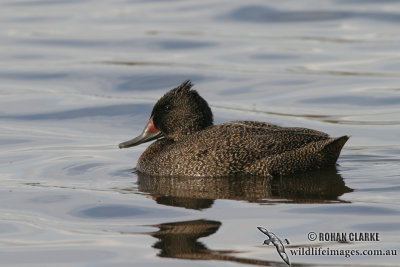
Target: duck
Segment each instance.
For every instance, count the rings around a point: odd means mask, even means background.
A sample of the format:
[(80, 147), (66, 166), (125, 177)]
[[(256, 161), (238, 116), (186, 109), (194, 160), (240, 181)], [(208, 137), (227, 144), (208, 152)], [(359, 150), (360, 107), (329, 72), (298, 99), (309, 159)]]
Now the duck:
[(207, 177), (240, 176), (253, 176), (272, 177), (288, 175), (322, 169), (331, 166), (335, 165), (342, 149), (349, 137), (345, 135), (334, 139), (324, 132), (306, 128), (292, 127), (283, 127), (265, 122), (253, 121), (234, 121), (213, 125), (213, 114), (206, 100), (194, 89), (192, 82), (188, 80), (169, 91), (157, 101), (152, 110), (149, 121), (140, 135), (128, 141), (119, 144), (119, 148), (126, 148), (135, 146), (155, 140), (139, 157), (136, 167), (136, 171), (143, 174), (154, 176), (202, 176)]

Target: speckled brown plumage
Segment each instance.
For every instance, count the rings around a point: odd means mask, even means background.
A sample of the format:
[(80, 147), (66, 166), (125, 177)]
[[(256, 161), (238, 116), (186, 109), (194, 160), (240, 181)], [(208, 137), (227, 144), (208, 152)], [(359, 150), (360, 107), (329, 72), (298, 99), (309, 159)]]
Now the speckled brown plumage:
[(216, 176), (247, 175), (267, 176), (282, 175), (318, 169), (328, 166), (334, 165), (343, 146), (349, 137), (330, 138), (327, 134), (312, 129), (282, 127), (262, 122), (248, 121), (239, 121), (229, 122), (217, 125), (212, 125), (212, 113), (206, 101), (198, 95), (196, 91), (191, 89), (192, 85), (188, 80), (180, 86), (166, 93), (154, 106), (148, 128), (155, 128), (153, 132), (159, 131), (156, 137), (161, 135), (165, 137), (150, 145), (140, 157), (136, 167), (138, 171), (151, 175), (166, 176)]

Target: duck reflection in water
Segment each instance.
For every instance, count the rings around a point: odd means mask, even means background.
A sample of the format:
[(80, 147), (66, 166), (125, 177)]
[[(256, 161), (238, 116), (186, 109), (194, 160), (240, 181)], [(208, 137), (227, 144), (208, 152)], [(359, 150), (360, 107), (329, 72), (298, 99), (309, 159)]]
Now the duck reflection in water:
[(217, 232), (217, 231), (221, 225), (221, 222), (208, 220), (196, 220), (194, 221), (189, 221), (169, 223), (160, 224), (153, 227), (159, 227), (159, 231), (150, 233), (150, 235), (160, 240), (154, 244), (153, 247), (160, 250), (158, 255), (161, 257), (200, 260), (218, 260), (265, 266), (274, 266), (279, 262), (273, 262), (261, 260), (237, 257), (230, 254), (238, 253), (236, 251), (226, 250), (225, 251), (209, 249), (201, 242), (197, 239), (209, 236)]
[[(159, 231), (147, 233), (158, 240), (152, 247), (160, 250), (157, 256), (171, 258), (197, 260), (214, 260), (262, 266), (283, 266), (281, 260), (273, 261), (240, 257), (234, 254), (238, 254), (242, 251), (228, 250), (214, 250), (207, 248), (207, 246), (197, 239), (206, 237), (215, 234), (221, 226), (221, 222), (209, 220), (195, 220), (191, 221), (185, 221), (159, 224), (152, 226), (159, 228)], [(321, 266), (308, 263), (306, 264), (297, 264), (295, 265), (301, 267), (306, 266)]]
[(216, 199), (228, 199), (268, 204), (269, 203), (285, 202), (296, 203), (315, 203), (346, 202), (339, 199), (340, 196), (353, 190), (345, 185), (343, 179), (334, 167), (327, 169), (288, 176), (276, 177), (239, 176), (233, 177), (194, 177), (154, 176), (137, 173), (138, 177), (138, 185), (139, 191), (151, 194), (153, 198), (158, 204), (181, 207), (198, 210), (210, 208)]

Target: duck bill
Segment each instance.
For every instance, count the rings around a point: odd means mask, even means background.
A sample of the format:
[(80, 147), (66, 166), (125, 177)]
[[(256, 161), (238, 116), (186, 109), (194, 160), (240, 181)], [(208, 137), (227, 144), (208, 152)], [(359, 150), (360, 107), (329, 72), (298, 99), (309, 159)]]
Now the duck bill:
[(147, 142), (154, 140), (162, 136), (162, 133), (154, 127), (153, 121), (151, 117), (147, 125), (144, 129), (142, 133), (138, 136), (128, 141), (119, 144), (120, 149), (134, 146)]

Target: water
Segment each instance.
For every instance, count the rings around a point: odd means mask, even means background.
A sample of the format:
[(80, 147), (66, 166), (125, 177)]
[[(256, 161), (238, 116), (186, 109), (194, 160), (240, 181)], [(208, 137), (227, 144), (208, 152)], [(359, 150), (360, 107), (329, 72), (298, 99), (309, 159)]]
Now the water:
[[(273, 246), (261, 245), (267, 237), (255, 227), (261, 226), (290, 241), (285, 251), (311, 248), (348, 250), (399, 250), (400, 232), (400, 127), (400, 57), (399, 46), (400, 3), (396, 1), (247, 1), (45, 1), (9, 1), (1, 2), (0, 105), (0, 248), (1, 264), (5, 266), (25, 265), (34, 266), (222, 266), (285, 265)], [(335, 136), (352, 135), (343, 150), (336, 169), (268, 182), (262, 179), (155, 179), (139, 176), (132, 170), (147, 144), (124, 150), (116, 148), (119, 143), (139, 134), (147, 121), (154, 102), (167, 90), (190, 78), (202, 96), (210, 102), (217, 123), (238, 119), (266, 121), (284, 126), (297, 126), (317, 129)], [(364, 266), (397, 266), (399, 256), (301, 256), (288, 254), (293, 266), (353, 265)], [(307, 240), (309, 233), (379, 233), (380, 241), (371, 242), (359, 241), (347, 242)]]

